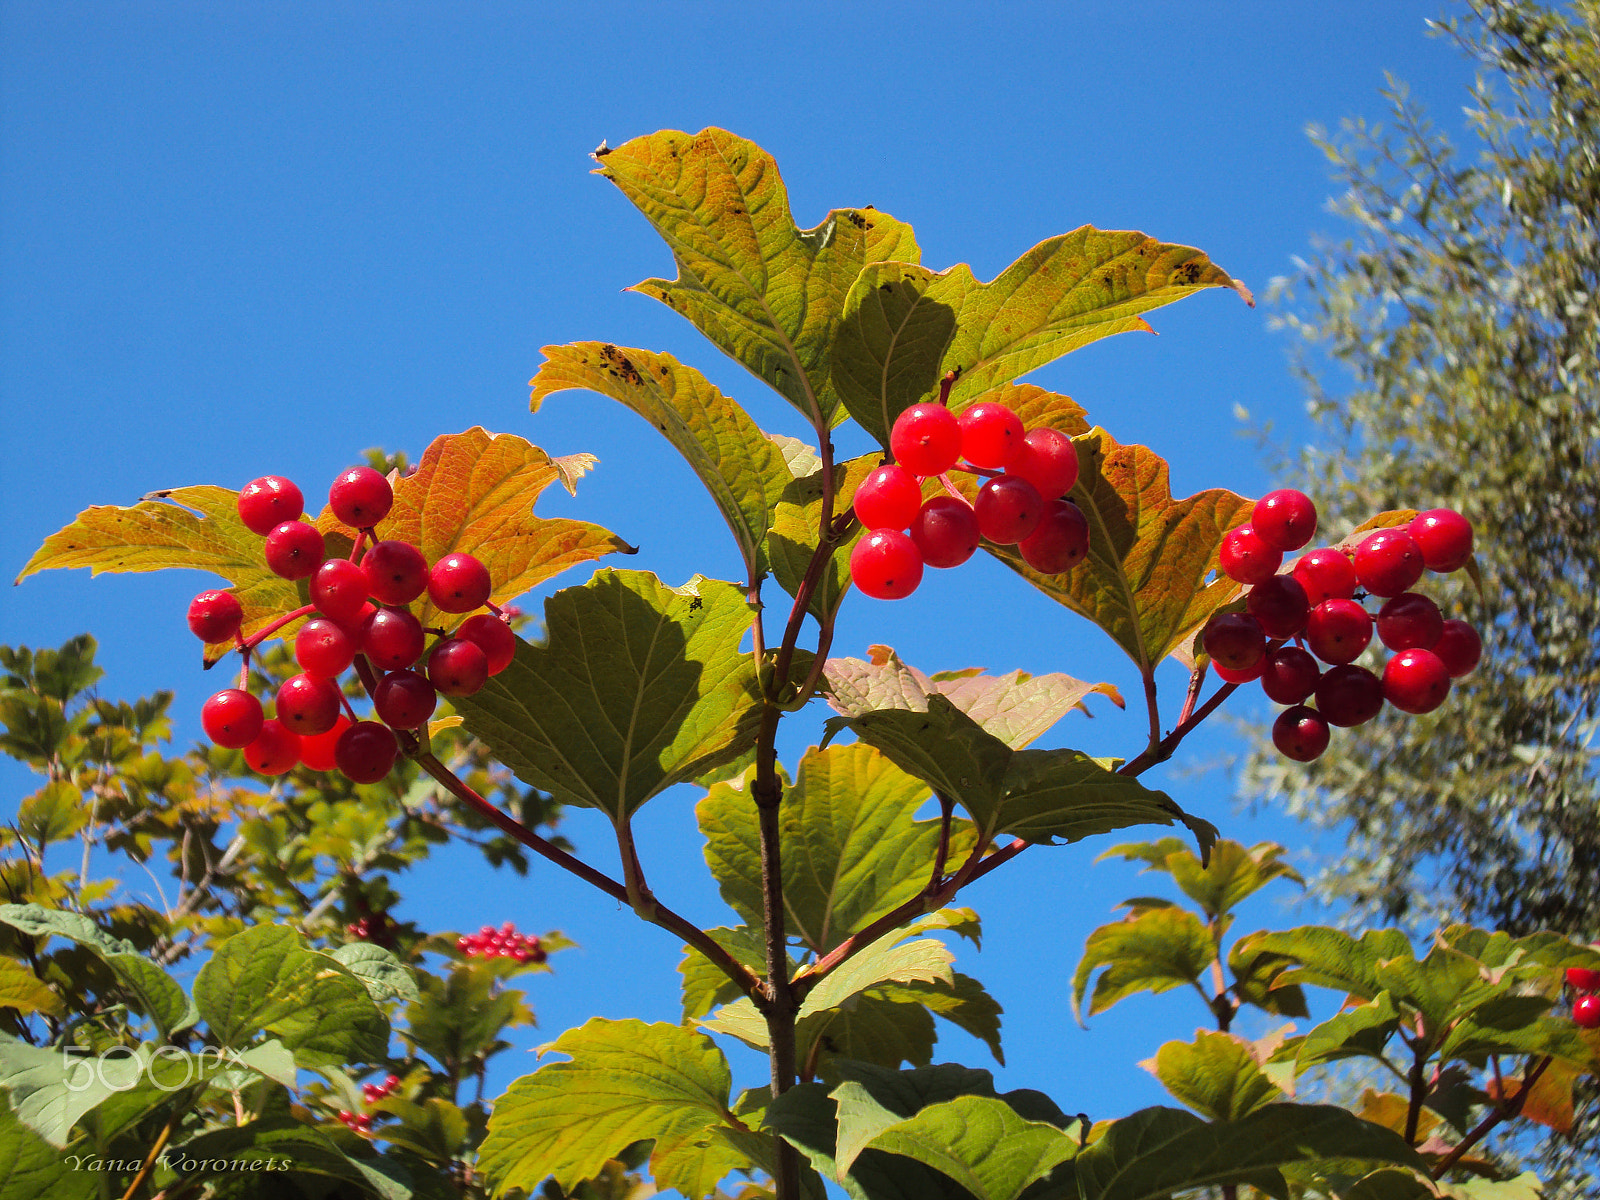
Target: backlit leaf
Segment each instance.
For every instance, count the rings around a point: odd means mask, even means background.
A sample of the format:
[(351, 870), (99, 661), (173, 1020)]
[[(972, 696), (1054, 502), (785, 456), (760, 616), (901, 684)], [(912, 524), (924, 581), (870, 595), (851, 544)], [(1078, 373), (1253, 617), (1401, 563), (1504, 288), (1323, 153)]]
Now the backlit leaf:
[(554, 794), (560, 802), (596, 808), (621, 821), (658, 793), (743, 753), (754, 741), (762, 707), (753, 658), (738, 649), (752, 619), (744, 591), (735, 584), (698, 578), (682, 589), (668, 588), (651, 573), (602, 569), (585, 585), (558, 590), (545, 603), (546, 643), (520, 643), (513, 663), (475, 695), (454, 700), (468, 730), (529, 785)]
[(752, 580), (766, 569), (765, 542), (771, 511), (793, 478), (778, 447), (764, 435), (741, 406), (718, 390), (695, 369), (681, 364), (672, 355), (591, 342), (543, 347), (546, 360), (532, 381), (531, 407), (536, 412), (546, 397), (567, 389), (587, 389), (618, 400), (649, 422), (680, 452), (706, 488), (729, 525)]
[(1139, 1064), (1156, 1076), (1176, 1098), (1209, 1120), (1235, 1120), (1280, 1097), (1281, 1093), (1263, 1072), (1250, 1043), (1232, 1034), (1200, 1030), (1192, 1043), (1174, 1041), (1163, 1044), (1153, 1059)]
[(1389, 992), (1380, 992), (1372, 1001), (1343, 1009), (1333, 1017), (1315, 1026), (1301, 1040), (1295, 1056), (1297, 1070), (1301, 1071), (1318, 1064), (1357, 1056), (1378, 1057), (1400, 1023), (1400, 1016)]
[(15, 1009), (21, 1016), (38, 1011), (51, 1016), (59, 1016), (63, 1011), (63, 1000), (42, 980), (20, 961), (7, 957), (0, 957), (0, 1008)]
[(1500, 1095), (1501, 1087), (1492, 1077), (1484, 1085), (1491, 1099), (1517, 1098), (1520, 1102), (1520, 1115), (1563, 1134), (1571, 1132), (1575, 1115), (1573, 1089), (1581, 1070), (1569, 1063), (1552, 1061), (1534, 1082), (1526, 1097), (1522, 1097), (1523, 1076), (1507, 1076), (1504, 1080), (1504, 1096)]
[(659, 299), (692, 321), (707, 337), (785, 397), (818, 428), (827, 428), (837, 405), (827, 370), (846, 296), (865, 263), (889, 260), (916, 261), (919, 254), (911, 228), (873, 209), (837, 209), (813, 230), (799, 230), (790, 212), (787, 193), (773, 158), (753, 143), (715, 127), (691, 135), (671, 129), (631, 140), (600, 157), (597, 172), (616, 184), (653, 225), (672, 250), (679, 274), (677, 280), (649, 279), (633, 289)]
[(1092, 931), (1087, 941), (1084, 955), (1075, 972), (1073, 987), (1073, 1011), (1078, 1014), (1092, 974), (1101, 967), (1106, 968), (1096, 981), (1088, 1012), (1090, 1016), (1105, 1010), (1123, 998), (1140, 991), (1162, 992), (1198, 981), (1217, 956), (1216, 942), (1193, 912), (1176, 908), (1150, 909)]
[(1146, 870), (1162, 870), (1170, 873), (1183, 891), (1200, 905), (1205, 914), (1213, 917), (1229, 912), (1241, 902), (1276, 878), (1287, 878), (1304, 886), (1304, 880), (1294, 868), (1281, 860), (1285, 848), (1275, 843), (1264, 842), (1250, 848), (1229, 839), (1219, 839), (1212, 848), (1209, 861), (1205, 866), (1181, 839), (1168, 838), (1155, 842), (1118, 845), (1102, 853), (1096, 861), (1119, 857), (1125, 860), (1142, 859), (1148, 863)]
[[(768, 556), (775, 580), (792, 596), (796, 595), (818, 545), (822, 502), (822, 478), (819, 459), (810, 472), (787, 485), (773, 511), (771, 531), (768, 538)], [(820, 620), (832, 620), (850, 583), (849, 551), (864, 532), (857, 522), (853, 533), (838, 542), (814, 589), (808, 610)], [(835, 493), (832, 508), (835, 518), (847, 510), (858, 485), (883, 459), (876, 453), (834, 464), (833, 476)], [(807, 465), (802, 458), (796, 465)]]
[[(738, 985), (719, 967), (693, 947), (685, 945), (683, 959), (678, 969), (682, 977), (683, 1020), (689, 1022), (742, 995)], [(745, 925), (735, 928), (717, 928), (704, 931), (718, 944), (759, 977), (764, 976), (766, 968), (764, 939), (760, 930)]]
[(72, 837), (89, 822), (89, 809), (79, 789), (67, 779), (51, 781), (38, 791), (23, 799), (16, 817), (16, 829), (28, 840), (38, 846)]

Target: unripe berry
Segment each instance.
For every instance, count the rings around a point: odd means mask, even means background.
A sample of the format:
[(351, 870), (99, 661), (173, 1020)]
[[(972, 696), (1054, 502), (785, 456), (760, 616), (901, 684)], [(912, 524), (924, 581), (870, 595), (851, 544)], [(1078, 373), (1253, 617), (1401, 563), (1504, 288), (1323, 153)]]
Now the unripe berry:
[(890, 449), (895, 459), (909, 472), (922, 476), (942, 474), (955, 464), (961, 454), (962, 436), (957, 418), (943, 405), (931, 401), (913, 405), (902, 412), (896, 420), (890, 434)]
[(284, 774), (299, 762), (300, 742), (299, 735), (275, 719), (269, 719), (264, 722), (256, 738), (243, 749), (243, 756), (248, 766), (259, 774), (273, 776)]
[(487, 657), (478, 645), (466, 639), (453, 638), (438, 643), (428, 657), (428, 677), (441, 693), (451, 696), (470, 696), (481, 690), (489, 675)]
[(1275, 747), (1288, 758), (1301, 762), (1309, 762), (1320, 756), (1327, 747), (1330, 739), (1329, 723), (1314, 709), (1304, 706), (1294, 706), (1277, 716), (1272, 729), (1272, 737)]
[(1261, 678), (1262, 690), (1273, 702), (1289, 705), (1300, 704), (1313, 694), (1321, 673), (1314, 656), (1297, 646), (1283, 646), (1267, 655), (1264, 660)]
[(1470, 522), (1459, 513), (1449, 509), (1435, 509), (1420, 513), (1408, 525), (1408, 531), (1419, 547), (1427, 569), (1441, 573), (1448, 573), (1461, 568), (1470, 560), (1473, 548), (1473, 530)]
[(1452, 619), (1443, 622), (1440, 635), (1432, 649), (1444, 664), (1451, 678), (1460, 678), (1472, 672), (1480, 660), (1482, 652), (1482, 642), (1475, 628), (1466, 621)]
[(219, 691), (206, 701), (201, 712), (203, 730), (215, 745), (230, 749), (241, 749), (253, 742), (260, 733), (265, 718), (260, 702), (248, 692), (235, 688)]
[(1297, 550), (1306, 545), (1314, 535), (1317, 527), (1317, 512), (1313, 501), (1303, 493), (1293, 489), (1281, 489), (1269, 493), (1258, 501), (1254, 507), (1250, 524), (1262, 541), (1271, 548), (1286, 552)]
[(985, 481), (979, 490), (973, 506), (979, 529), (983, 536), (998, 545), (1016, 544), (1029, 536), (1038, 526), (1044, 515), (1044, 502), (1032, 484), (1019, 477), (1002, 475)]
[(398, 746), (394, 733), (386, 726), (372, 721), (363, 721), (355, 724), (345, 731), (336, 746), (335, 757), (338, 769), (354, 782), (361, 784), (374, 784), (388, 775), (398, 754)]
[(1069, 436), (1054, 429), (1043, 427), (1027, 431), (1021, 448), (1005, 468), (1006, 474), (1019, 476), (1033, 484), (1043, 499), (1050, 500), (1064, 496), (1074, 485), (1079, 475), (1080, 467), (1075, 444)]
[(366, 576), (368, 594), (383, 604), (404, 605), (420, 596), (428, 586), (428, 565), (422, 553), (409, 543), (397, 540), (379, 541), (368, 549), (359, 564)]
[(1443, 662), (1428, 649), (1413, 648), (1401, 650), (1385, 664), (1382, 683), (1384, 697), (1389, 703), (1407, 713), (1418, 714), (1432, 711), (1441, 705), (1450, 691), (1450, 676)]
[(967, 561), (978, 547), (981, 537), (976, 517), (970, 505), (956, 497), (942, 495), (932, 497), (923, 504), (910, 527), (910, 535), (926, 565), (938, 568), (953, 568)]
[(311, 600), (325, 616), (343, 624), (349, 624), (356, 618), (366, 601), (369, 594), (367, 576), (360, 566), (346, 559), (336, 558), (324, 561), (313, 575), (309, 590)]
[(442, 611), (452, 613), (469, 612), (482, 606), (489, 598), (492, 591), (492, 581), (487, 568), (474, 556), (459, 551), (446, 555), (433, 565), (428, 575), (427, 589), (431, 603)]
[(1349, 599), (1353, 597), (1358, 582), (1354, 568), (1348, 556), (1333, 548), (1319, 548), (1304, 555), (1295, 564), (1292, 574), (1306, 592), (1309, 603), (1314, 607), (1329, 599)]
[(1202, 635), (1202, 644), (1206, 654), (1216, 663), (1233, 671), (1245, 671), (1260, 662), (1265, 653), (1265, 638), (1259, 622), (1247, 613), (1215, 613), (1209, 620)]
[(1087, 519), (1077, 505), (1070, 501), (1060, 499), (1046, 502), (1044, 514), (1037, 528), (1018, 543), (1018, 551), (1028, 565), (1044, 574), (1062, 574), (1087, 558), (1090, 542), (1090, 531)]
[(1296, 635), (1303, 629), (1311, 611), (1311, 607), (1302, 587), (1291, 575), (1278, 574), (1252, 587), (1246, 598), (1247, 611), (1259, 620), (1263, 630), (1269, 638), (1287, 638)]
[(1376, 675), (1364, 668), (1351, 665), (1339, 665), (1331, 668), (1321, 676), (1315, 692), (1317, 708), (1327, 722), (1343, 727), (1351, 727), (1364, 723), (1377, 715), (1383, 704), (1383, 685)]
[(359, 529), (372, 528), (387, 515), (393, 504), (393, 490), (387, 479), (375, 469), (365, 466), (356, 466), (342, 473), (330, 487), (329, 503), (335, 517), (343, 524)]
[(1384, 597), (1396, 596), (1410, 589), (1420, 578), (1424, 569), (1422, 553), (1414, 539), (1403, 529), (1382, 529), (1369, 534), (1357, 547), (1352, 560), (1360, 586), (1373, 595)]
[(378, 717), (393, 729), (416, 729), (424, 725), (437, 706), (437, 695), (434, 685), (418, 672), (408, 669), (389, 672), (379, 681), (373, 692), (374, 709)]
[(1237, 582), (1245, 584), (1259, 584), (1273, 577), (1282, 563), (1282, 552), (1267, 545), (1248, 524), (1234, 529), (1225, 536), (1219, 549), (1219, 565), (1225, 575)]
[(862, 593), (876, 599), (899, 599), (910, 595), (920, 583), (923, 575), (923, 562), (915, 544), (906, 534), (892, 530), (876, 530), (868, 533), (857, 542), (851, 552), (850, 565), (853, 582)]
[(331, 730), (338, 719), (341, 706), (341, 695), (339, 689), (330, 679), (302, 672), (286, 680), (277, 693), (275, 709), (278, 720), (298, 735), (314, 736)]
[(922, 505), (921, 490), (914, 476), (901, 465), (887, 464), (871, 471), (857, 488), (852, 499), (855, 513), (864, 528), (871, 530), (883, 528), (905, 530), (911, 525)]
[(990, 402), (982, 402), (969, 407), (959, 415), (958, 422), (961, 433), (961, 452), (972, 465), (993, 469), (1007, 466), (1021, 449), (1026, 433), (1019, 418), (1006, 406)]
[(1430, 649), (1436, 644), (1443, 630), (1443, 618), (1436, 604), (1428, 597), (1419, 593), (1405, 592), (1386, 601), (1377, 615), (1376, 624), (1378, 636), (1385, 646), (1395, 651), (1415, 648)]
[(488, 674), (493, 677), (508, 667), (515, 655), (516, 636), (506, 622), (490, 614), (478, 614), (467, 619), (456, 631), (455, 638), (476, 644), (485, 654)]
[(266, 536), (263, 548), (263, 555), (270, 570), (284, 579), (297, 580), (312, 576), (325, 559), (324, 541), (321, 533), (311, 524), (297, 520), (284, 522), (273, 528)]
[(241, 520), (252, 532), (264, 536), (283, 523), (298, 520), (304, 511), (302, 492), (294, 483), (282, 477), (268, 476), (251, 481), (238, 493), (237, 510)]
[(191, 602), (187, 611), (187, 622), (191, 632), (209, 645), (232, 640), (239, 631), (243, 616), (242, 604), (232, 592), (218, 590), (210, 590), (198, 594)]
[(1316, 606), (1307, 620), (1305, 634), (1310, 650), (1326, 664), (1349, 664), (1362, 653), (1370, 642), (1372, 634), (1372, 618), (1358, 602), (1346, 599), (1329, 599)]

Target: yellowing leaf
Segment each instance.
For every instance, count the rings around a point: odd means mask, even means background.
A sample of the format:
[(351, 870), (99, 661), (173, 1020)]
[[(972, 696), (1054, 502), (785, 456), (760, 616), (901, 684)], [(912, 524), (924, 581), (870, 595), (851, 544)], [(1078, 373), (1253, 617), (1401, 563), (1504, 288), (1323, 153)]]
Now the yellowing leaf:
[[(787, 485), (773, 511), (771, 532), (768, 537), (768, 554), (775, 579), (792, 596), (796, 594), (818, 544), (822, 506), (822, 479), (819, 459), (813, 461), (800, 454), (791, 458), (791, 469), (810, 467), (808, 473)], [(813, 592), (809, 609), (820, 621), (831, 621), (850, 585), (849, 550), (864, 532), (857, 524), (854, 534), (838, 543)], [(857, 486), (883, 459), (876, 453), (834, 464), (833, 475), (834, 496), (831, 510), (836, 518), (850, 506)]]
[(586, 585), (559, 590), (545, 602), (546, 644), (519, 643), (513, 663), (475, 695), (454, 701), (467, 729), (528, 785), (553, 793), (562, 802), (598, 808), (619, 822), (660, 791), (735, 758), (754, 743), (762, 703), (753, 657), (738, 650), (752, 618), (743, 589), (732, 583), (701, 579), (682, 589), (668, 588), (650, 573), (601, 569)]
[(752, 580), (765, 570), (765, 542), (771, 510), (793, 479), (778, 447), (764, 435), (742, 407), (711, 384), (703, 375), (667, 354), (591, 342), (543, 348), (546, 360), (532, 381), (531, 407), (536, 412), (546, 397), (567, 389), (588, 389), (622, 402), (658, 429), (684, 457), (712, 497), (730, 527)]
[(1235, 1035), (1199, 1030), (1193, 1043), (1169, 1042), (1160, 1047), (1155, 1057), (1142, 1063), (1176, 1098), (1210, 1120), (1235, 1120), (1282, 1095), (1262, 1071), (1249, 1043)]
[(799, 230), (790, 212), (787, 193), (772, 157), (753, 143), (720, 129), (708, 128), (695, 135), (669, 130), (634, 139), (600, 157), (599, 173), (616, 184), (653, 225), (672, 250), (679, 274), (677, 280), (649, 279), (633, 289), (662, 301), (691, 320), (708, 338), (784, 396), (819, 429), (827, 428), (837, 404), (829, 379), (828, 364), (845, 297), (865, 264), (889, 259), (915, 261), (919, 254), (911, 228), (872, 208), (835, 210), (815, 229)]
[(61, 998), (26, 966), (15, 959), (0, 957), (0, 1008), (11, 1008), (24, 1015), (34, 1012), (41, 1012), (53, 1017), (62, 1015), (64, 1008)]
[(1095, 930), (1087, 940), (1084, 956), (1074, 973), (1073, 1006), (1077, 1014), (1094, 972), (1103, 966), (1107, 970), (1097, 979), (1088, 1011), (1089, 1016), (1104, 1011), (1127, 996), (1143, 990), (1158, 993), (1196, 982), (1217, 958), (1217, 943), (1193, 913), (1174, 907), (1149, 909)]

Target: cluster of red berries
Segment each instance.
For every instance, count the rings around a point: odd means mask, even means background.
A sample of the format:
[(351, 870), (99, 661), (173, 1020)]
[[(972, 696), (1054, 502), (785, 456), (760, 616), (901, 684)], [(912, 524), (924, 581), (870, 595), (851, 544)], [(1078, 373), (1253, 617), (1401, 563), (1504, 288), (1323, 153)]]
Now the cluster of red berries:
[[(1089, 525), (1079, 507), (1063, 498), (1077, 480), (1080, 465), (1072, 438), (1045, 426), (1026, 431), (1014, 411), (999, 403), (977, 403), (957, 416), (941, 402), (922, 402), (902, 411), (891, 430), (890, 447), (895, 462), (875, 468), (856, 489), (852, 506), (866, 533), (853, 548), (850, 564), (853, 581), (864, 594), (879, 599), (900, 599), (912, 593), (922, 580), (924, 565), (948, 569), (968, 561), (983, 538), (997, 545), (1015, 545), (1026, 563), (1045, 574), (1063, 573), (1087, 556)], [(953, 469), (987, 477), (970, 505), (945, 478), (946, 493), (923, 501), (921, 481), (928, 477), (944, 476)]]
[[(1352, 727), (1376, 717), (1385, 702), (1409, 714), (1429, 713), (1444, 701), (1454, 680), (1474, 670), (1483, 649), (1477, 631), (1465, 620), (1446, 620), (1432, 598), (1411, 590), (1426, 570), (1445, 574), (1464, 567), (1472, 555), (1472, 525), (1459, 513), (1443, 508), (1421, 513), (1404, 526), (1372, 531), (1349, 551), (1323, 547), (1307, 552), (1281, 573), (1284, 554), (1307, 545), (1317, 528), (1316, 506), (1305, 494), (1286, 488), (1269, 494), (1254, 505), (1251, 522), (1228, 533), (1219, 551), (1220, 567), (1228, 577), (1247, 586), (1246, 611), (1212, 616), (1201, 641), (1220, 677), (1233, 684), (1259, 680), (1268, 698), (1290, 707), (1274, 722), (1272, 737), (1277, 750), (1295, 761), (1310, 762), (1327, 749), (1331, 726)], [(1374, 632), (1392, 653), (1379, 675), (1353, 662), (1370, 644)], [(1382, 601), (1375, 617), (1361, 603), (1369, 596)]]
[(520, 963), (542, 964), (548, 959), (539, 937), (517, 933), (514, 923), (507, 921), (497, 930), (485, 924), (476, 934), (463, 935), (457, 939), (457, 949), (466, 957), (511, 958)]
[(1575, 1023), (1585, 1029), (1600, 1028), (1600, 969), (1584, 968), (1567, 968), (1566, 973), (1566, 982), (1578, 994), (1572, 1004), (1572, 1016)]
[(362, 916), (346, 926), (346, 934), (350, 939), (371, 943), (391, 950), (395, 944), (395, 923), (385, 912)]
[(348, 1110), (339, 1110), (338, 1119), (348, 1128), (355, 1132), (362, 1134), (367, 1134), (371, 1132), (373, 1125), (373, 1119), (372, 1115), (354, 1113)]
[(401, 1084), (400, 1077), (390, 1073), (381, 1084), (365, 1083), (362, 1088), (364, 1103), (371, 1105), (391, 1095), (398, 1090)]
[[(417, 548), (402, 540), (377, 540), (373, 527), (387, 515), (395, 499), (388, 479), (370, 467), (356, 467), (341, 473), (329, 490), (329, 506), (337, 520), (359, 532), (350, 559), (326, 558), (322, 533), (305, 519), (301, 489), (286, 479), (270, 476), (250, 482), (238, 496), (238, 515), (248, 528), (265, 537), (263, 554), (270, 570), (288, 580), (308, 579), (312, 604), (282, 616), (247, 640), (239, 636), (243, 612), (238, 598), (229, 591), (206, 591), (195, 597), (188, 610), (189, 629), (209, 645), (233, 640), (246, 659), (239, 686), (215, 694), (202, 706), (202, 726), (216, 745), (240, 750), (251, 769), (272, 777), (301, 764), (319, 772), (336, 768), (357, 783), (374, 783), (389, 774), (399, 750), (394, 731), (420, 729), (434, 712), (439, 694), (467, 697), (510, 663), (516, 640), (505, 620), (491, 612), (471, 615), (453, 632), (425, 629), (408, 606), (424, 594), (443, 613), (464, 614), (488, 605), (493, 583), (485, 566), (468, 553), (449, 553), (431, 565)], [(272, 719), (247, 689), (249, 653), (266, 636), (303, 615), (309, 617), (295, 638), (294, 653), (302, 670), (279, 687)], [(358, 720), (337, 680), (352, 665), (368, 689), (377, 720)], [(426, 643), (430, 631), (437, 637), (430, 651)], [(416, 669), (427, 650), (425, 671)]]

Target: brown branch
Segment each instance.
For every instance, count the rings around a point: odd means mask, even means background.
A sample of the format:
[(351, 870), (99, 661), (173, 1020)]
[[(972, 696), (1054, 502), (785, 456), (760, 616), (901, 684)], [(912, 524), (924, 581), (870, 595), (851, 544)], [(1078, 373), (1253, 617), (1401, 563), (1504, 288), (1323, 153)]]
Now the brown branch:
[(1203, 704), (1164, 738), (1119, 769), (1119, 775), (1137, 776), (1150, 767), (1169, 758), (1183, 739), (1210, 715), (1239, 685), (1229, 683), (1222, 686)]
[(156, 1165), (159, 1156), (170, 1138), (183, 1111), (182, 1106), (176, 1106), (149, 1150), (141, 1167), (123, 1194), (122, 1200), (130, 1200), (137, 1193)]
[(1162, 738), (1161, 731), (1161, 724), (1154, 667), (1149, 665), (1142, 673), (1142, 678), (1146, 701), (1149, 726), (1149, 738), (1146, 753), (1152, 753), (1160, 746)]
[(1508, 1100), (1502, 1099), (1493, 1111), (1486, 1115), (1472, 1131), (1434, 1166), (1430, 1173), (1433, 1179), (1438, 1180), (1463, 1157), (1465, 1153), (1479, 1142), (1501, 1122), (1520, 1114), (1532, 1089), (1553, 1060), (1552, 1056), (1543, 1056), (1526, 1072), (1523, 1084), (1516, 1095)]

